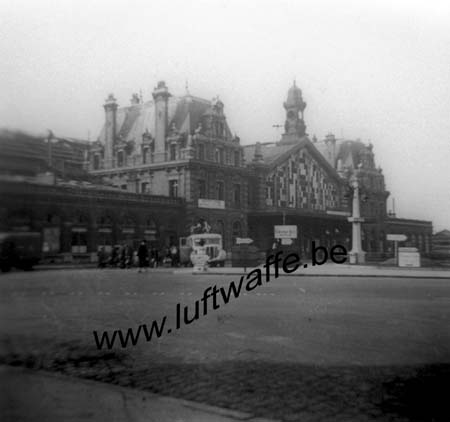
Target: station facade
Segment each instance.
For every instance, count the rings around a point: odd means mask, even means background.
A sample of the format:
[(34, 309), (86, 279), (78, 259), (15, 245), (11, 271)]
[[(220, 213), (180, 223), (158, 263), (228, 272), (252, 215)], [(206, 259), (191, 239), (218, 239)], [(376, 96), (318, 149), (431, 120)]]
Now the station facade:
[(44, 232), (44, 242), (48, 254), (84, 255), (94, 254), (100, 246), (111, 247), (122, 242), (135, 243), (144, 238), (161, 248), (177, 242), (180, 237), (189, 235), (196, 226), (223, 235), (225, 249), (229, 252), (239, 237), (250, 237), (261, 250), (268, 250), (274, 242), (274, 225), (296, 225), (298, 229), (297, 247), (303, 256), (309, 256), (312, 241), (324, 246), (339, 244), (351, 249), (351, 225), (348, 221), (351, 211), (352, 194), (349, 179), (357, 173), (361, 187), (362, 241), (368, 259), (385, 259), (393, 254), (392, 245), (385, 239), (388, 233), (401, 233), (408, 235), (406, 246), (416, 246), (425, 255), (431, 250), (432, 222), (397, 218), (386, 213), (387, 191), (382, 170), (376, 166), (372, 145), (353, 140), (337, 139), (330, 133), (322, 141), (307, 135), (304, 114), (306, 106), (301, 90), (293, 83), (283, 104), (286, 114), (284, 133), (277, 142), (259, 142), (253, 145), (244, 145), (228, 126), (222, 101), (218, 98), (208, 101), (187, 93), (178, 97), (172, 95), (164, 82), (159, 82), (153, 92), (151, 101), (144, 101), (138, 94), (133, 94), (129, 106), (120, 107), (113, 95), (109, 95), (104, 105), (105, 121), (97, 140), (88, 144), (84, 142), (74, 143), (72, 165), (78, 165), (82, 156), (83, 177), (70, 181), (49, 159), (48, 148), (43, 150), (40, 171), (47, 163), (47, 171), (57, 175), (51, 182), (38, 180), (37, 169), (33, 178), (12, 180), (11, 169), (4, 171), (0, 189), (7, 199), (0, 207), (0, 229), (23, 227)]

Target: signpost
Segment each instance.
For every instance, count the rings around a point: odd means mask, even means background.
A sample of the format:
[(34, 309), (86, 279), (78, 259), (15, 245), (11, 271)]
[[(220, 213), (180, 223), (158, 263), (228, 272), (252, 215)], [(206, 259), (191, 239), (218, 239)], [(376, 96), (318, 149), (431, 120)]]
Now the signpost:
[(407, 236), (403, 234), (387, 234), (387, 240), (390, 241), (405, 241), (407, 240)]
[(396, 264), (398, 265), (399, 264), (398, 259), (398, 242), (406, 241), (407, 240), (407, 236), (403, 234), (387, 234), (387, 240), (390, 241), (394, 241), (394, 247)]
[(297, 226), (295, 225), (275, 225), (274, 228), (274, 237), (277, 239), (297, 239), (298, 234), (297, 231)]
[(249, 244), (253, 243), (253, 239), (249, 238), (241, 238), (237, 237), (236, 239), (236, 243), (237, 245), (244, 244)]

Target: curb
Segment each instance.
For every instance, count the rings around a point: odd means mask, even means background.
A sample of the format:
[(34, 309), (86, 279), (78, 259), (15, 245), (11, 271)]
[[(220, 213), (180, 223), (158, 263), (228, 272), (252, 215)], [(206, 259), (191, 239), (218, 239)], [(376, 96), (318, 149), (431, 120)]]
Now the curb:
[[(398, 274), (365, 274), (361, 273), (357, 274), (318, 274), (304, 273), (294, 274), (279, 274), (280, 277), (345, 277), (362, 278), (360, 277), (369, 278), (408, 278), (431, 279), (446, 279), (450, 280), (450, 275), (428, 275), (412, 274), (408, 275)], [(222, 275), (239, 276), (248, 274), (250, 272), (228, 272), (224, 273), (212, 272), (200, 272), (191, 274), (198, 275)], [(270, 273), (271, 277), (275, 275), (274, 273)]]
[(36, 378), (53, 379), (68, 382), (89, 388), (105, 388), (113, 392), (121, 393), (122, 395), (127, 394), (139, 396), (142, 401), (153, 401), (162, 404), (162, 407), (169, 407), (178, 406), (203, 413), (207, 416), (212, 418), (207, 420), (215, 421), (214, 416), (225, 418), (230, 420), (252, 422), (280, 422), (279, 420), (263, 418), (244, 412), (201, 403), (189, 400), (160, 395), (146, 391), (93, 380), (75, 377), (59, 373), (56, 373), (44, 370), (35, 370), (27, 368), (1, 364), (0, 367), (0, 372), (11, 372), (18, 376), (22, 374), (35, 376)]

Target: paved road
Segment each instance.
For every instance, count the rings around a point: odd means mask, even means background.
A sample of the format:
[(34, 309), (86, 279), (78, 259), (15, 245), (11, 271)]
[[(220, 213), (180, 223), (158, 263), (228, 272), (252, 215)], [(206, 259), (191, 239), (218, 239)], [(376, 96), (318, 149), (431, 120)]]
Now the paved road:
[[(178, 303), (189, 306), (189, 317), (194, 314), (196, 301), (208, 286), (227, 287), (229, 282), (238, 277), (161, 273), (138, 274), (134, 271), (92, 269), (9, 274), (0, 276), (0, 359), (10, 364), (60, 371), (77, 376), (132, 386), (154, 392), (285, 420), (416, 420), (447, 420), (449, 416), (438, 381), (450, 382), (450, 283), (446, 280), (422, 279), (281, 277), (240, 296), (225, 305), (219, 299), (220, 309), (212, 310), (212, 303), (208, 301), (208, 313), (189, 325), (175, 330), (175, 310)], [(91, 331), (136, 328), (167, 316), (164, 335), (148, 342), (140, 340), (135, 346), (98, 351)]]

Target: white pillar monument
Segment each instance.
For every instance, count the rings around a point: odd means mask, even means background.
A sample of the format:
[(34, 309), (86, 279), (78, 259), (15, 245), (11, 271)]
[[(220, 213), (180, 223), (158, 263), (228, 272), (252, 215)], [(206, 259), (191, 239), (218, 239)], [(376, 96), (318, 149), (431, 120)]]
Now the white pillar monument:
[(361, 264), (365, 263), (365, 258), (366, 252), (362, 251), (361, 232), (361, 223), (365, 221), (360, 215), (359, 181), (358, 177), (359, 171), (356, 171), (350, 179), (350, 183), (353, 189), (353, 199), (352, 216), (348, 218), (348, 221), (352, 223), (352, 250), (349, 252), (350, 264)]

